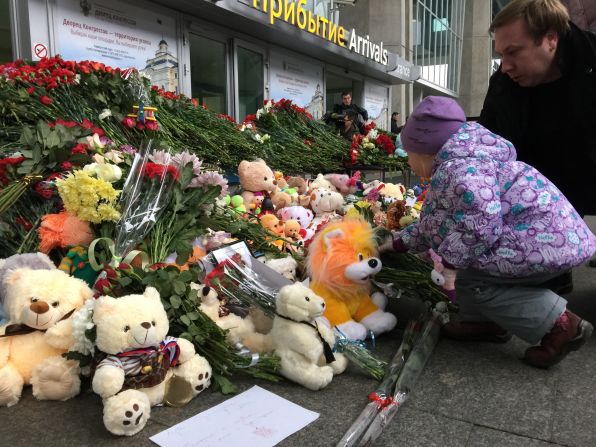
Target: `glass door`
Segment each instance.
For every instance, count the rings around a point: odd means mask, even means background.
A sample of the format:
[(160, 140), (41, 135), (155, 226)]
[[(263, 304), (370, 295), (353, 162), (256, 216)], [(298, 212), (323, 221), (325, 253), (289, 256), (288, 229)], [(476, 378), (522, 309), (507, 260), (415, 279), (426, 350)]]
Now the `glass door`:
[(254, 114), (258, 109), (262, 107), (265, 95), (265, 51), (257, 46), (240, 41), (235, 41), (235, 85), (237, 86), (236, 93), (236, 117), (239, 122), (243, 122), (245, 118), (248, 114)]
[(0, 64), (10, 62), (13, 60), (12, 42), (11, 30), (9, 0), (0, 0)]
[(214, 112), (224, 114), (228, 113), (228, 58), (227, 43), (223, 40), (219, 40), (192, 33), (189, 34), (190, 52), (191, 80), (191, 94), (200, 104), (205, 106)]

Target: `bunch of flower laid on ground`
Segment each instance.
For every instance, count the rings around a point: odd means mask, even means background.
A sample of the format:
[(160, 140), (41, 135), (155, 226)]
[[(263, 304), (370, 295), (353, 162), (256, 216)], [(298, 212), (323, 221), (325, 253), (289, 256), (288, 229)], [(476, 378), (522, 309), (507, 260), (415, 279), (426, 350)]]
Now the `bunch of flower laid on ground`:
[(129, 174), (123, 187), (121, 206), (121, 218), (118, 223), (115, 238), (115, 260), (122, 259), (139, 244), (158, 221), (160, 217), (170, 202), (174, 185), (180, 179), (180, 170), (172, 163), (171, 153), (164, 151), (152, 151), (151, 140), (143, 150), (135, 155)]
[(245, 125), (253, 123), (259, 133), (271, 136), (270, 145), (264, 150), (271, 150), (263, 158), (271, 165), (287, 173), (298, 172), (318, 172), (324, 170), (340, 169), (347, 152), (348, 141), (336, 135), (334, 129), (321, 121), (314, 120), (310, 114), (304, 108), (297, 106), (287, 99), (282, 99), (276, 102), (272, 100), (265, 101), (264, 107), (258, 110), (256, 114), (247, 116), (244, 122)]
[[(159, 291), (170, 322), (170, 335), (187, 339), (193, 343), (197, 352), (206, 358), (213, 369), (215, 386), (224, 393), (236, 392), (236, 388), (231, 381), (239, 373), (266, 380), (277, 381), (281, 378), (277, 373), (279, 366), (279, 359), (274, 355), (260, 354), (258, 362), (254, 363), (253, 358), (247, 356), (226, 341), (226, 332), (199, 309), (200, 299), (191, 285), (201, 273), (197, 266), (191, 266), (189, 270), (181, 271), (175, 266), (161, 267), (157, 265), (145, 270), (126, 264), (120, 264), (116, 268), (105, 266), (106, 274), (95, 283), (96, 296), (105, 295), (117, 297), (134, 293), (142, 293), (147, 286), (155, 287)], [(75, 345), (78, 350), (68, 354), (69, 358), (76, 359), (84, 364), (90, 361), (91, 353), (88, 348), (92, 345), (82, 340)], [(92, 341), (94, 334), (85, 330), (85, 322), (81, 320), (74, 329), (79, 335)]]
[(202, 217), (212, 212), (217, 198), (227, 194), (227, 180), (218, 172), (208, 168), (193, 154), (185, 151), (174, 156), (169, 160), (173, 168), (180, 172), (180, 178), (174, 182), (170, 200), (165, 206), (161, 215), (149, 233), (144, 245), (152, 263), (161, 262), (174, 252), (177, 256), (177, 262), (180, 266), (185, 263), (193, 251), (193, 241), (200, 235), (206, 232), (206, 228), (201, 221)]
[(115, 190), (111, 183), (96, 177), (85, 170), (77, 170), (70, 173), (63, 179), (58, 179), (56, 183), (59, 194), (63, 201), (65, 210), (70, 214), (77, 217), (81, 220), (97, 224), (106, 221), (117, 221), (120, 217), (120, 212), (115, 208), (120, 191)]
[(396, 155), (395, 152), (396, 148), (393, 140), (388, 133), (377, 128), (375, 121), (364, 125), (362, 134), (354, 134), (349, 150), (349, 164), (353, 165), (374, 166), (381, 166), (393, 170), (405, 172), (407, 169), (407, 159)]

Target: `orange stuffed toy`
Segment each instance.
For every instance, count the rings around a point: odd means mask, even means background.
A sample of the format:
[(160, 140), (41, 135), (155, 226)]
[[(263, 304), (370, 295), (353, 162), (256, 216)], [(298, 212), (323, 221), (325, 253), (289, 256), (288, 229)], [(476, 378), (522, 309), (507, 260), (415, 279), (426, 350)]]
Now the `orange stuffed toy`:
[[(262, 226), (268, 230), (268, 232), (275, 236), (283, 238), (284, 237), (285, 229), (283, 222), (278, 219), (274, 214), (266, 214), (260, 217), (260, 222)], [(284, 241), (281, 239), (276, 239), (269, 242), (277, 247), (282, 250), (284, 246)]]
[(370, 294), (370, 278), (381, 270), (382, 265), (377, 256), (377, 247), (371, 226), (363, 219), (348, 219), (327, 224), (310, 244), (307, 260), (307, 266), (311, 280), (310, 287), (316, 294), (324, 298), (326, 302), (325, 316), (333, 326), (337, 326), (348, 338), (364, 340), (370, 330), (376, 335), (389, 331), (395, 327), (397, 320), (394, 315), (383, 310), (386, 304), (386, 297), (381, 293)]

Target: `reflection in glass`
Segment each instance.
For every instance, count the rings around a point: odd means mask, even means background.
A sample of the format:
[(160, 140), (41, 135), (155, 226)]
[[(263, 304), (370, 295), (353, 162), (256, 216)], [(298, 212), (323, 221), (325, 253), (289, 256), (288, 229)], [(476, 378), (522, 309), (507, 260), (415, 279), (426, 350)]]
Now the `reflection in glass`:
[(9, 6), (9, 0), (0, 0), (0, 64), (13, 61), (12, 46)]
[(239, 103), (238, 118), (241, 122), (249, 114), (254, 114), (263, 105), (264, 95), (264, 63), (262, 54), (239, 46), (237, 50), (238, 80), (238, 93)]
[(190, 34), (191, 89), (192, 95), (200, 104), (205, 105), (211, 110), (217, 113), (227, 113), (227, 87), (226, 64), (226, 47), (225, 43), (206, 38), (198, 35)]

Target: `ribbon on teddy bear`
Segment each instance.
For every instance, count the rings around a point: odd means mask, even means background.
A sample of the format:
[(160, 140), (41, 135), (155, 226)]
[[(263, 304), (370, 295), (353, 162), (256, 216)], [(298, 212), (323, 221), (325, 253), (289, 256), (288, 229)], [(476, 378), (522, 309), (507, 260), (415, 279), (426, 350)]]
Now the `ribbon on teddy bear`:
[(298, 321), (288, 317), (281, 315), (277, 313), (276, 315), (281, 318), (297, 323), (304, 324), (314, 329), (322, 343), (325, 359), (327, 364), (334, 362), (336, 360), (332, 350), (328, 342), (324, 339), (319, 330), (317, 325), (304, 321)]
[[(1, 335), (0, 334), (0, 338), (19, 335), (23, 335), (37, 331), (44, 332), (47, 330), (45, 329), (41, 329), (33, 328), (27, 325), (23, 324), (11, 324), (7, 326), (6, 325), (5, 334)], [(58, 322), (65, 320), (71, 316), (75, 312), (75, 308), (62, 317)]]

